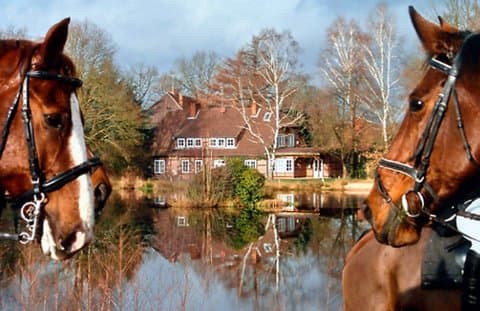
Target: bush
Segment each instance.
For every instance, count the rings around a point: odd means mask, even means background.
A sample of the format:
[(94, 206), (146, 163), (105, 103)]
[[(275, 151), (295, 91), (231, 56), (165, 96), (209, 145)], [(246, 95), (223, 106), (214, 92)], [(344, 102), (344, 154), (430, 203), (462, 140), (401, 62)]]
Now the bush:
[(236, 191), (240, 199), (244, 206), (252, 207), (256, 206), (254, 205), (263, 198), (263, 188), (265, 181), (265, 177), (256, 170), (254, 169), (246, 169), (241, 175), (239, 181), (236, 185)]
[(263, 188), (265, 181), (264, 176), (254, 169), (246, 167), (242, 158), (227, 159), (225, 167), (212, 169), (204, 168), (204, 170), (195, 176), (188, 188), (187, 197), (198, 206), (216, 206), (231, 199), (235, 200), (239, 199), (243, 206), (253, 206), (263, 197)]
[(264, 228), (261, 222), (261, 214), (259, 210), (254, 207), (247, 207), (242, 209), (239, 215), (234, 217), (233, 222), (233, 229), (230, 234), (230, 245), (237, 249), (241, 249), (243, 247), (248, 243), (255, 241), (262, 235), (265, 233)]

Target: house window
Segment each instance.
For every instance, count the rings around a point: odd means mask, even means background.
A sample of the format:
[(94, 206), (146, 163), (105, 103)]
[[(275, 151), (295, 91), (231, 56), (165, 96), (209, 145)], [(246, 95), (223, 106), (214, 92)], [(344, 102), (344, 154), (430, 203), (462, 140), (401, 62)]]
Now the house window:
[(287, 135), (287, 141), (286, 143), (288, 147), (295, 147), (295, 136), (294, 134), (291, 134)]
[(278, 218), (277, 221), (276, 225), (277, 227), (278, 232), (282, 233), (285, 232), (286, 232), (286, 220), (283, 218)]
[(268, 112), (265, 112), (263, 119), (263, 121), (268, 122), (271, 120), (272, 113), (267, 111)]
[(244, 161), (244, 165), (250, 168), (257, 168), (257, 160), (249, 159), (245, 160)]
[(212, 147), (217, 147), (217, 142), (215, 138), (210, 138), (209, 141), (209, 146)]
[(185, 139), (183, 138), (177, 138), (176, 143), (176, 147), (180, 149), (186, 148), (185, 147)]
[(287, 159), (286, 162), (286, 172), (292, 172), (293, 170), (293, 160), (291, 159)]
[(217, 146), (221, 148), (224, 147), (225, 147), (225, 138), (218, 138), (217, 141)]
[(190, 161), (188, 160), (182, 160), (181, 163), (181, 169), (182, 173), (189, 173), (190, 171)]
[(188, 226), (188, 222), (186, 217), (184, 216), (177, 216), (177, 226), (180, 227), (184, 227)]
[(164, 174), (165, 172), (165, 160), (161, 159), (155, 159), (154, 162), (154, 174)]
[(227, 138), (226, 141), (226, 147), (229, 148), (234, 148), (235, 146), (235, 139), (233, 138)]
[(278, 173), (282, 173), (293, 172), (293, 158), (280, 158), (275, 160), (275, 171)]
[(280, 147), (285, 147), (286, 144), (285, 137), (284, 135), (279, 135), (277, 138), (277, 146)]
[(214, 168), (221, 167), (225, 166), (225, 160), (221, 159), (216, 159), (215, 161), (214, 159), (213, 166)]
[(201, 138), (195, 138), (195, 146), (196, 148), (200, 148), (202, 145), (202, 143)]
[(192, 138), (187, 138), (186, 142), (187, 148), (193, 148), (194, 146), (194, 139)]
[(197, 173), (201, 171), (203, 166), (203, 161), (201, 160), (195, 160), (195, 173)]

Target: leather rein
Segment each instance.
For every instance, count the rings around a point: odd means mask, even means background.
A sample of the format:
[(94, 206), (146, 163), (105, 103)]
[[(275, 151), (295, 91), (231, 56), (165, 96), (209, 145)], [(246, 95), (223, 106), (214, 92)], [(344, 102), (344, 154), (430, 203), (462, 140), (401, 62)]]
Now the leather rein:
[(46, 202), (48, 193), (59, 189), (71, 181), (84, 174), (88, 173), (95, 167), (101, 165), (100, 159), (96, 157), (92, 158), (57, 175), (48, 180), (45, 179), (39, 165), (38, 154), (35, 142), (34, 131), (32, 121), (32, 117), (29, 100), (29, 83), (30, 79), (55, 80), (69, 84), (76, 88), (82, 86), (82, 81), (78, 78), (42, 71), (36, 70), (34, 71), (28, 71), (23, 75), (21, 84), (9, 109), (4, 123), (4, 127), (1, 134), (0, 147), (0, 160), (6, 146), (12, 122), (17, 112), (20, 101), (20, 97), (22, 97), (22, 116), (24, 128), (24, 136), (27, 144), (29, 165), (32, 185), (32, 189), (23, 194), (14, 200), (18, 202), (24, 202), (20, 210), (20, 215), (26, 224), (25, 230), (19, 233), (4, 233), (0, 232), (0, 238), (18, 240), (21, 244), (26, 244), (34, 240), (38, 234), (39, 222), (41, 215), (43, 206)]

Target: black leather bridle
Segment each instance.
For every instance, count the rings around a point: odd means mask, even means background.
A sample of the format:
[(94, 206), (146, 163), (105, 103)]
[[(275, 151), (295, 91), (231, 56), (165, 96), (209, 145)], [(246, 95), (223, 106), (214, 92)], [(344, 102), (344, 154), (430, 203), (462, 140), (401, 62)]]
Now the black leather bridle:
[(17, 112), (20, 101), (20, 97), (22, 97), (22, 116), (24, 127), (24, 134), (27, 145), (29, 165), (32, 185), (32, 189), (21, 195), (18, 199), (24, 202), (20, 210), (21, 217), (26, 223), (26, 230), (19, 233), (0, 233), (0, 238), (11, 239), (17, 240), (24, 244), (29, 243), (37, 237), (40, 216), (48, 193), (59, 189), (71, 181), (84, 174), (88, 173), (95, 167), (101, 165), (100, 159), (95, 157), (65, 171), (56, 175), (49, 180), (45, 180), (44, 175), (39, 165), (38, 154), (36, 147), (30, 106), (29, 101), (29, 83), (30, 79), (54, 80), (69, 84), (75, 88), (82, 86), (82, 81), (77, 78), (44, 71), (35, 70), (33, 71), (27, 71), (23, 76), (22, 81), (14, 99), (9, 109), (5, 120), (0, 142), (0, 160), (6, 146), (12, 122)]
[[(447, 74), (448, 76), (441, 93), (439, 95), (419, 142), (416, 150), (412, 158), (414, 165), (411, 165), (388, 159), (383, 158), (379, 161), (379, 165), (375, 173), (375, 181), (378, 192), (390, 206), (400, 209), (410, 218), (417, 218), (421, 215), (425, 215), (431, 219), (437, 217), (428, 211), (425, 203), (426, 199), (422, 192), (423, 188), (429, 195), (431, 200), (437, 201), (438, 197), (434, 190), (426, 180), (426, 175), (430, 162), (430, 157), (432, 153), (434, 144), (446, 110), (451, 98), (455, 108), (456, 114), (457, 128), (459, 129), (468, 160), (480, 168), (480, 163), (474, 158), (466, 136), (456, 90), (455, 85), (462, 59), (462, 50), (472, 35), (467, 35), (460, 50), (453, 59), (451, 66), (433, 57), (430, 61), (430, 66)], [(378, 172), (378, 168), (382, 168), (403, 174), (413, 179), (414, 183), (413, 187), (402, 195), (401, 200), (401, 207), (397, 207), (394, 203), (387, 190), (383, 184)], [(411, 193), (417, 196), (421, 204), (421, 208), (417, 211), (412, 211), (406, 197)]]

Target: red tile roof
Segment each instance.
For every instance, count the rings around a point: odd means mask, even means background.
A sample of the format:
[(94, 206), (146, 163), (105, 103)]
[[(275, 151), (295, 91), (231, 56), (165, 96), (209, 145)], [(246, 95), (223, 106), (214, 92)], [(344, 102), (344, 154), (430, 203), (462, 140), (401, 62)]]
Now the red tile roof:
[[(259, 143), (257, 139), (253, 137), (245, 127), (245, 123), (239, 111), (229, 106), (210, 106), (203, 104), (189, 97), (185, 96), (180, 100), (178, 93), (168, 93), (169, 100), (181, 101), (183, 105), (181, 110), (168, 111), (158, 124), (154, 143), (152, 147), (152, 156), (159, 156), (197, 157), (208, 156), (216, 157), (231, 156), (239, 156), (262, 157), (266, 154), (263, 145)], [(236, 148), (209, 148), (205, 141), (202, 148), (194, 148), (176, 149), (175, 138), (235, 138)], [(255, 132), (259, 133), (267, 144), (271, 143), (273, 139), (273, 118), (268, 122), (263, 120), (263, 114), (261, 110), (256, 120), (252, 124)], [(296, 148), (281, 148), (277, 151), (282, 154), (318, 154), (319, 150), (308, 148)], [(192, 118), (192, 108), (198, 111)]]
[(188, 118), (184, 123), (181, 129), (175, 133), (175, 137), (198, 137), (202, 138), (217, 137), (237, 137), (244, 127), (244, 123), (239, 112), (232, 108), (228, 107), (204, 107), (206, 108), (201, 108), (195, 118)]

